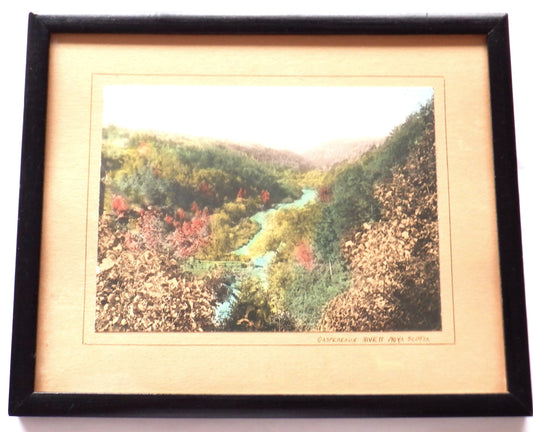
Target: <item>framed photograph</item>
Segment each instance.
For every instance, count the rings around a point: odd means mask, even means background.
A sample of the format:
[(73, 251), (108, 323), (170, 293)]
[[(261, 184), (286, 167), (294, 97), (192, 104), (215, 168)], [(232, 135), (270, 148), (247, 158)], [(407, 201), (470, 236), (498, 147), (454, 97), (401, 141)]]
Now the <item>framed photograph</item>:
[(530, 415), (531, 403), (507, 19), (505, 15), (465, 17), (113, 17), (31, 16), (29, 23), (9, 413), (15, 416), (209, 416), (213, 417), (294, 416), (455, 416)]

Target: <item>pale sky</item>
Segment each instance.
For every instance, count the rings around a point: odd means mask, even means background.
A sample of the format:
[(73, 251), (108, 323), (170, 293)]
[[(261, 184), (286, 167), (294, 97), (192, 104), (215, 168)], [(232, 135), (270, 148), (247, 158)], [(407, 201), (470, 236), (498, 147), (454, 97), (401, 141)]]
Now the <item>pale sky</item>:
[(132, 129), (147, 129), (186, 135), (217, 138), (242, 143), (256, 143), (278, 149), (287, 149), (299, 153), (330, 140), (386, 136), (396, 126), (402, 123), (408, 115), (425, 103), (433, 94), (432, 87), (262, 87), (240, 86), (192, 86), (110, 85), (104, 87), (104, 99), (103, 122), (104, 126), (112, 124)]

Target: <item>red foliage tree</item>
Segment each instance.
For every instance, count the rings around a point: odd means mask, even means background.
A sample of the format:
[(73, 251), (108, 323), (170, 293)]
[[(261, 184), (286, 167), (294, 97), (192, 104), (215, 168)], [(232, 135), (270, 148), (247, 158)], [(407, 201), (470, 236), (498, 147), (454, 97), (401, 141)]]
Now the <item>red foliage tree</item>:
[(116, 215), (120, 218), (124, 216), (126, 211), (129, 209), (128, 203), (124, 197), (120, 195), (113, 195), (112, 202), (112, 207)]
[(315, 258), (311, 246), (307, 243), (302, 242), (295, 246), (293, 253), (298, 263), (308, 270), (310, 271), (314, 269), (315, 265)]
[[(193, 256), (200, 250), (209, 244), (210, 236), (209, 224), (210, 220), (209, 213), (207, 207), (200, 211), (196, 205), (196, 211), (194, 216), (189, 220), (184, 219), (176, 220), (168, 214), (163, 217), (161, 210), (154, 208), (149, 208), (140, 212), (139, 225), (139, 239), (146, 248), (157, 251), (168, 251), (173, 253), (179, 257), (188, 257)], [(174, 230), (168, 235), (165, 228), (165, 223), (174, 227)], [(140, 245), (131, 236), (129, 244), (134, 248)]]
[(239, 188), (239, 190), (237, 194), (236, 199), (237, 201), (241, 201), (245, 199), (247, 195), (247, 191), (245, 189), (241, 188)]
[(270, 200), (270, 193), (266, 190), (262, 190), (261, 195), (261, 199), (263, 203), (263, 204), (267, 204)]
[(164, 219), (165, 222), (170, 225), (173, 225), (174, 221), (174, 220), (171, 216), (167, 214)]
[(182, 257), (189, 257), (194, 255), (209, 243), (209, 215), (207, 209), (201, 212), (197, 210), (196, 215), (189, 221), (184, 221), (181, 226), (177, 224), (175, 231), (168, 236), (168, 241), (177, 256)]

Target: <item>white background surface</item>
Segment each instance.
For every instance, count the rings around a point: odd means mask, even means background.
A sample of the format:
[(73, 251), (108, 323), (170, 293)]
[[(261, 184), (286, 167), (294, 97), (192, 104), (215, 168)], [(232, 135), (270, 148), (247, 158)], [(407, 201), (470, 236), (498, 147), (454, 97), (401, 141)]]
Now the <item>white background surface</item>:
[[(71, 431), (166, 431), (325, 431), (486, 431), (533, 431), (533, 420), (528, 418), (362, 419), (277, 419), (273, 420), (241, 419), (224, 420), (214, 419), (151, 419), (11, 418), (7, 416), (14, 266), (15, 262), (19, 170), (24, 88), (27, 18), (29, 12), (44, 14), (146, 14), (161, 13), (211, 15), (401, 15), (409, 14), (454, 15), (505, 12), (509, 14), (516, 131), (523, 232), (526, 291), (529, 314), (533, 323), (533, 228), (533, 154), (531, 134), (533, 87), (531, 80), (530, 60), (533, 53), (532, 19), (530, 2), (523, 0), (496, 1), (488, 0), (450, 0), (439, 2), (408, 0), (368, 0), (364, 2), (331, 0), (316, 2), (309, 1), (271, 0), (260, 2), (242, 0), (150, 1), (146, 2), (97, 0), (83, 2), (15, 0), (4, 4), (0, 43), (3, 56), (0, 68), (0, 126), (0, 204), (1, 239), (0, 244), (0, 286), (4, 294), (0, 302), (0, 431), (52, 431), (56, 432)], [(533, 334), (533, 325), (529, 324), (530, 334)]]

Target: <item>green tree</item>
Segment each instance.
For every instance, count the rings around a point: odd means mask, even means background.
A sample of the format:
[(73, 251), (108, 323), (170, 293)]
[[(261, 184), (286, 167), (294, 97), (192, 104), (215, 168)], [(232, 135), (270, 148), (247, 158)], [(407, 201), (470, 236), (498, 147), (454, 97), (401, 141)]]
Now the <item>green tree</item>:
[(337, 229), (335, 220), (336, 220), (333, 207), (329, 205), (325, 205), (323, 208), (321, 217), (317, 224), (314, 239), (315, 248), (319, 259), (325, 263), (341, 259), (339, 230)]

